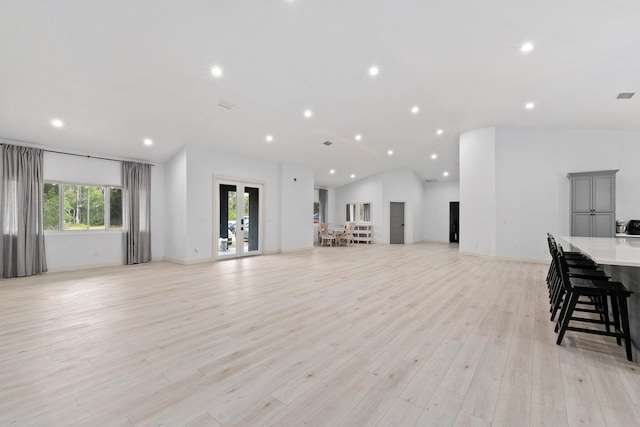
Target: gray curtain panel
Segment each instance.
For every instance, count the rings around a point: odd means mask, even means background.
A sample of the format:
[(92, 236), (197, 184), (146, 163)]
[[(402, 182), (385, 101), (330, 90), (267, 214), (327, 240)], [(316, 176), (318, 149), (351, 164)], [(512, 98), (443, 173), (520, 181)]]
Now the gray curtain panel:
[(2, 181), (0, 199), (0, 227), (2, 231), (2, 241), (0, 247), (0, 269), (4, 278), (19, 277), (40, 274), (47, 271), (43, 227), (43, 151), (39, 149), (3, 144), (1, 148), (2, 156)]
[(151, 262), (150, 205), (151, 177), (151, 165), (131, 162), (123, 162), (122, 166), (123, 202), (123, 216), (125, 265)]
[(319, 189), (319, 222), (326, 223), (328, 219), (328, 214), (327, 216), (328, 208), (328, 189)]

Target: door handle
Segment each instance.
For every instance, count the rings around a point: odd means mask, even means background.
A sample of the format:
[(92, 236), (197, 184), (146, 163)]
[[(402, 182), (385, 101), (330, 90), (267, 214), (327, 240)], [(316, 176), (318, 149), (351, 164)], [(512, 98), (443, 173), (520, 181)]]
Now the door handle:
[(400, 225), (404, 227), (405, 224), (403, 223)]

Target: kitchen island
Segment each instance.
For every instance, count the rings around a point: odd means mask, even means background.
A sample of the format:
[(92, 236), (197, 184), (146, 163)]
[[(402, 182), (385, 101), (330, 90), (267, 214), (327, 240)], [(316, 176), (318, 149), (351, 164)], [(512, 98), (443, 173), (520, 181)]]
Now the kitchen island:
[(606, 238), (562, 236), (560, 242), (567, 251), (579, 251), (586, 255), (601, 266), (604, 271), (615, 281), (622, 282), (626, 288), (635, 293), (629, 299), (629, 317), (632, 346), (635, 350), (634, 360), (638, 361), (638, 351), (640, 347), (640, 239), (626, 237)]

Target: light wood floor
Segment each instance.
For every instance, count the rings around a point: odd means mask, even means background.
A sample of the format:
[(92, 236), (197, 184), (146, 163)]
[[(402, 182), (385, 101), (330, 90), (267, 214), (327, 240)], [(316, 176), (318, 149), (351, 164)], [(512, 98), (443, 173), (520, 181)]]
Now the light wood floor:
[(495, 426), (562, 425), (638, 426), (640, 418), (640, 370), (610, 338), (568, 332), (563, 346), (556, 346), (552, 323), (548, 319), (546, 266), (461, 255), (444, 243), (400, 246), (377, 245), (314, 249), (301, 252), (190, 266), (159, 262), (148, 265), (47, 274), (41, 277), (0, 281), (0, 425), (82, 425), (299, 426), (409, 426), (418, 425)]

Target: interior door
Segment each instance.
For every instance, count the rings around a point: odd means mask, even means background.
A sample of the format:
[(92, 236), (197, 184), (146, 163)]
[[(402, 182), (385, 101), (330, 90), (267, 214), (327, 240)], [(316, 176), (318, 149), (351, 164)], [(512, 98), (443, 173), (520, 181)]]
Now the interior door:
[(218, 201), (217, 224), (218, 235), (216, 252), (218, 258), (229, 258), (260, 254), (262, 250), (261, 239), (261, 223), (262, 185), (258, 184), (229, 181), (218, 181), (216, 186), (217, 192), (216, 200)]
[(449, 240), (450, 243), (455, 243), (459, 242), (459, 202), (450, 202), (450, 217)]
[(404, 214), (404, 202), (390, 202), (390, 244), (404, 244), (405, 217)]

